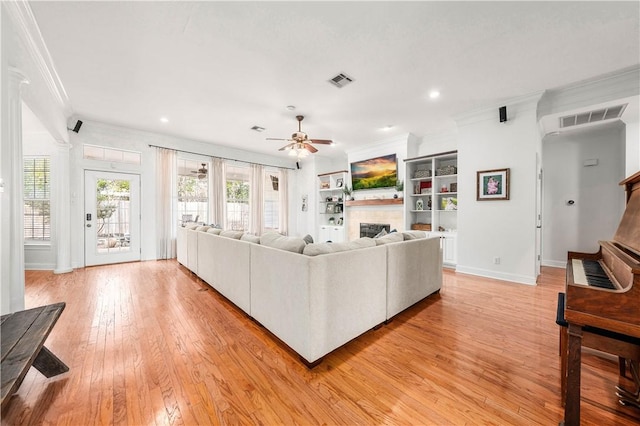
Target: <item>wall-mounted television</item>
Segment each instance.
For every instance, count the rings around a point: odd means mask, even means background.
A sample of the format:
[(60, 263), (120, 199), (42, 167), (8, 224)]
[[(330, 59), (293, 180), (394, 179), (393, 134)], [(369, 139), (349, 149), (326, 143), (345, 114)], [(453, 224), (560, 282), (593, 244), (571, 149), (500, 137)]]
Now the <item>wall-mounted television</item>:
[(388, 155), (350, 163), (351, 170), (352, 190), (358, 190), (395, 187), (397, 183), (397, 168), (396, 153)]

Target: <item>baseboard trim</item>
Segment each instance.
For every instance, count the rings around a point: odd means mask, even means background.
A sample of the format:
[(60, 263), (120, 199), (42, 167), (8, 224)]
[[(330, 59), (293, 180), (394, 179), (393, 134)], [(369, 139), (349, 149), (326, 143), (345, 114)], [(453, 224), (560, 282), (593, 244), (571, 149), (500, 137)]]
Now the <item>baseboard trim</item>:
[(55, 265), (53, 264), (39, 263), (25, 263), (25, 270), (53, 270), (55, 269)]
[(468, 267), (457, 265), (456, 272), (461, 273), (478, 276), (489, 278), (521, 284), (532, 285), (536, 285), (536, 277), (532, 277), (516, 274), (502, 273), (494, 271), (478, 268)]
[(566, 268), (566, 261), (546, 260), (542, 260), (541, 265), (547, 267), (562, 268)]

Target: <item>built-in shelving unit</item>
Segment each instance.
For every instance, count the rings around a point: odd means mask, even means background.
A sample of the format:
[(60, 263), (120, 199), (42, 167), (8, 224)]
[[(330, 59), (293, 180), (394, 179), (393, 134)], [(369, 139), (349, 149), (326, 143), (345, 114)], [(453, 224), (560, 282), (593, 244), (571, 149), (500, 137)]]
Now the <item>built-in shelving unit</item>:
[(457, 259), (456, 243), (457, 239), (458, 184), (457, 163), (457, 150), (433, 155), (406, 159), (405, 176), (405, 223), (407, 228), (425, 230), (431, 235), (441, 237), (444, 263), (449, 266), (455, 266)]
[(346, 216), (344, 210), (345, 203), (343, 190), (347, 182), (347, 170), (342, 170), (318, 175), (318, 197), (319, 203), (318, 214), (319, 232), (318, 236), (319, 242), (324, 242), (328, 241), (337, 242), (342, 242), (346, 240)]

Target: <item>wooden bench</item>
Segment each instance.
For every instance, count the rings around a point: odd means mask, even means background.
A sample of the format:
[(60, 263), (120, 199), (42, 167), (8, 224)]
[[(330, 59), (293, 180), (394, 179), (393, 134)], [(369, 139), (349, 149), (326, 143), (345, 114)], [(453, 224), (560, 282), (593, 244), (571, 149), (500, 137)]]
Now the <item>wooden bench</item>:
[(1, 353), (1, 409), (4, 409), (10, 398), (20, 385), (30, 367), (33, 366), (47, 378), (67, 372), (69, 368), (43, 345), (65, 307), (64, 302), (16, 312), (0, 317)]

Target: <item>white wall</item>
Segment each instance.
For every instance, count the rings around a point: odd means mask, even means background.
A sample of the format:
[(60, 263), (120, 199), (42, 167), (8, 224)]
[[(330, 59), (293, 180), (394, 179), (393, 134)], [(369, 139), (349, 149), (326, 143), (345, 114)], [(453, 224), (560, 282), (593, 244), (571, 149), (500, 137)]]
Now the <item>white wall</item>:
[[(289, 208), (290, 222), (289, 235), (294, 236), (304, 236), (309, 233), (316, 241), (318, 232), (317, 233), (316, 219), (318, 204), (316, 186), (317, 178), (316, 165), (314, 157), (308, 157), (299, 162), (300, 168), (290, 172), (290, 178), (289, 183), (290, 189)], [(307, 195), (307, 211), (302, 211), (302, 197)]]
[[(536, 192), (536, 156), (539, 152), (541, 143), (536, 118), (536, 108), (540, 94), (506, 103), (509, 120), (503, 124), (499, 122), (498, 109), (500, 105), (458, 118), (458, 190), (459, 194), (458, 215), (458, 260), (457, 271), (527, 284), (535, 284), (536, 277), (535, 222)], [(476, 201), (476, 171), (510, 168), (510, 200), (500, 201)], [(500, 264), (494, 264), (494, 257), (500, 257)]]
[(415, 157), (425, 156), (437, 154), (445, 152), (454, 151), (458, 150), (458, 136), (457, 131), (452, 131), (450, 132), (435, 134), (424, 135), (420, 140)]
[[(543, 243), (542, 257), (543, 265), (561, 267), (566, 266), (567, 251), (596, 252), (599, 247), (598, 240), (611, 240), (619, 223), (625, 204), (624, 189), (617, 184), (624, 178), (624, 164), (625, 126), (619, 122), (609, 126), (546, 137), (543, 142), (543, 213), (542, 217)], [(598, 161), (597, 166), (584, 166), (583, 161), (593, 159)], [(575, 200), (573, 205), (568, 204), (567, 200)]]

